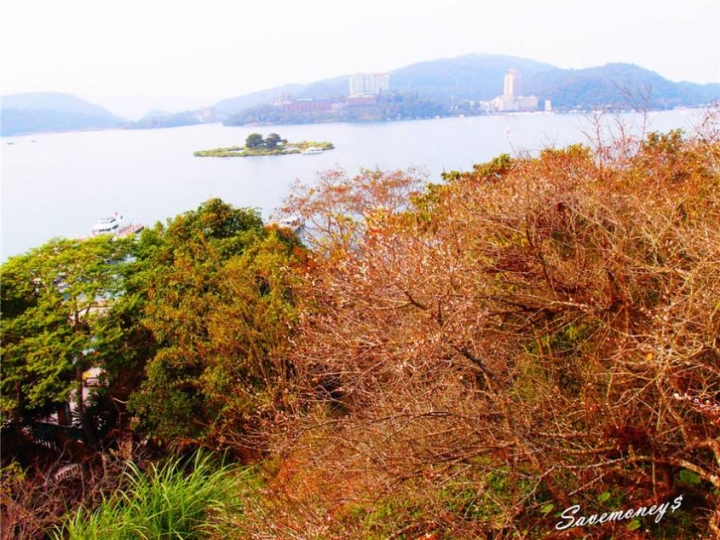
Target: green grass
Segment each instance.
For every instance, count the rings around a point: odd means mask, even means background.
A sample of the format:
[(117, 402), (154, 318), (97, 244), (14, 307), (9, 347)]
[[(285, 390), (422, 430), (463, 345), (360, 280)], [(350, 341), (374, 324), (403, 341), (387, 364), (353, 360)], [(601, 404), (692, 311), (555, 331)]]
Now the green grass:
[(52, 535), (56, 540), (67, 538), (73, 540), (178, 539), (198, 539), (222, 535), (233, 519), (239, 518), (242, 513), (241, 497), (243, 485), (247, 486), (251, 476), (250, 472), (231, 467), (215, 467), (209, 456), (199, 453), (191, 464), (184, 466), (178, 461), (171, 461), (160, 467), (153, 466), (145, 473), (130, 463), (128, 472), (129, 488), (104, 501), (96, 510), (82, 508), (71, 517)]

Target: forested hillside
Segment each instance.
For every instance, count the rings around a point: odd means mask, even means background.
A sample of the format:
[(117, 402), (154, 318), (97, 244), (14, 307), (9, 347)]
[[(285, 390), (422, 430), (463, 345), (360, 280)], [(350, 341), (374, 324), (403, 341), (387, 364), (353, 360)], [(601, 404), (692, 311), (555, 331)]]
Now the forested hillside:
[[(694, 131), (631, 135), (618, 124), (618, 135), (531, 156), (502, 155), (467, 172), (451, 172), (431, 181), (415, 171), (325, 171), (311, 184), (295, 184), (278, 217), (303, 227), (295, 231), (262, 221), (256, 213), (215, 200), (144, 232), (137, 241), (56, 241), (3, 264), (2, 343), (3, 528), (26, 538), (125, 538), (128, 534), (190, 538), (379, 538), (414, 539), (541, 538), (692, 539), (720, 534), (720, 135), (716, 110)], [(76, 400), (71, 424), (85, 436), (38, 444), (37, 421), (69, 400)], [(86, 368), (102, 367), (102, 383), (85, 402), (76, 394)], [(196, 503), (200, 485), (211, 504)]]
[[(472, 54), (453, 58), (447, 58), (417, 63), (390, 71), (390, 92), (406, 99), (414, 99), (432, 103), (436, 109), (434, 115), (458, 114), (454, 107), (480, 100), (490, 100), (503, 93), (503, 79), (509, 69), (518, 69), (522, 77), (522, 94), (536, 95), (542, 103), (549, 99), (558, 110), (602, 108), (631, 109), (670, 109), (677, 106), (701, 106), (720, 100), (720, 84), (700, 84), (670, 81), (659, 74), (635, 65), (618, 63), (582, 69), (564, 69), (530, 59), (504, 55)], [(284, 92), (290, 92), (297, 98), (332, 99), (343, 101), (349, 92), (348, 75), (304, 85), (290, 85), (224, 100), (214, 105), (219, 111), (238, 116), (230, 122), (233, 126), (241, 121), (277, 123), (288, 120), (268, 105)], [(318, 118), (305, 117), (304, 122), (327, 121), (326, 115)], [(391, 114), (382, 118), (395, 119)]]
[(1, 108), (0, 121), (0, 135), (4, 136), (45, 131), (67, 131), (118, 127), (125, 120), (114, 115), (105, 109), (68, 94), (48, 92), (28, 93), (2, 96), (0, 103)]
[(720, 99), (720, 84), (710, 84), (702, 85), (685, 82), (672, 82), (653, 72), (634, 65), (626, 64), (609, 64), (604, 66), (578, 70), (552, 70), (539, 72), (529, 78), (525, 87), (526, 91), (550, 100), (555, 106), (563, 109), (576, 107), (591, 108), (604, 108), (611, 107), (623, 109), (633, 108), (638, 110), (657, 109), (669, 109), (680, 106), (694, 106), (711, 103)]

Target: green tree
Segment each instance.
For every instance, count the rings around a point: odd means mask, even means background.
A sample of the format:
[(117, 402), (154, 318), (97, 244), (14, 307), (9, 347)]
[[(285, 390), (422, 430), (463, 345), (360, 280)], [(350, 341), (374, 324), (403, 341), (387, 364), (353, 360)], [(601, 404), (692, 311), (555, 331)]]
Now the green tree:
[(92, 366), (104, 367), (106, 358), (102, 353), (106, 338), (113, 335), (119, 338), (107, 316), (124, 290), (124, 272), (131, 245), (129, 241), (105, 236), (82, 241), (55, 240), (25, 254), (10, 259), (2, 265), (2, 293), (1, 322), (3, 370), (2, 385), (2, 427), (16, 427), (48, 414), (71, 398), (75, 399), (80, 422), (89, 440), (95, 439), (95, 428), (85, 410), (83, 400), (78, 398), (82, 372)]
[(246, 138), (245, 145), (248, 149), (256, 149), (262, 147), (264, 143), (262, 135), (258, 133), (252, 133)]
[(264, 144), (268, 149), (272, 150), (276, 149), (282, 140), (279, 134), (275, 133), (271, 133), (264, 139)]
[(157, 340), (158, 350), (147, 366), (147, 378), (131, 398), (130, 408), (138, 415), (140, 429), (170, 442), (230, 446), (242, 451), (247, 444), (244, 436), (260, 417), (271, 412), (271, 404), (282, 403), (291, 368), (284, 362), (282, 352), (295, 317), (292, 295), (293, 280), (301, 251), (297, 240), (286, 231), (265, 229), (257, 211), (234, 208), (214, 198), (198, 208), (172, 219), (167, 226), (148, 232), (139, 245), (153, 244), (137, 257), (143, 269), (137, 278), (147, 285), (148, 303), (145, 310), (145, 322)]

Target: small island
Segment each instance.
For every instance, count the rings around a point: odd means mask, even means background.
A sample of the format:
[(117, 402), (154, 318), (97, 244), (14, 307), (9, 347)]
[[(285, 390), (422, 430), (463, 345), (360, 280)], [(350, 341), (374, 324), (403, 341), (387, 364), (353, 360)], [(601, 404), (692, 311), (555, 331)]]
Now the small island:
[(271, 156), (293, 154), (318, 154), (334, 148), (333, 144), (329, 142), (303, 141), (296, 143), (289, 143), (286, 139), (282, 139), (277, 133), (272, 133), (265, 137), (258, 133), (252, 133), (246, 139), (244, 147), (236, 146), (197, 151), (193, 153), (195, 157), (240, 157), (263, 156)]

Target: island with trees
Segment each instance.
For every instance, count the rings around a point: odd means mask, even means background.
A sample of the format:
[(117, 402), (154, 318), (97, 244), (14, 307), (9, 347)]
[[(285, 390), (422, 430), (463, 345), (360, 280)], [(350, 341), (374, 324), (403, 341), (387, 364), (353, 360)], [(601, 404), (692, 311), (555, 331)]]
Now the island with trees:
[(252, 133), (246, 139), (244, 147), (236, 146), (197, 151), (193, 153), (195, 157), (241, 157), (296, 154), (306, 153), (310, 154), (323, 152), (334, 148), (333, 144), (329, 142), (309, 141), (303, 141), (296, 143), (291, 143), (276, 133), (270, 133), (266, 138), (258, 133)]

